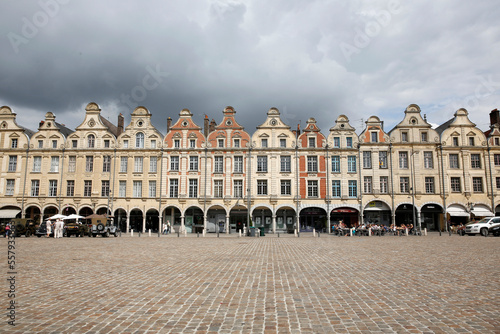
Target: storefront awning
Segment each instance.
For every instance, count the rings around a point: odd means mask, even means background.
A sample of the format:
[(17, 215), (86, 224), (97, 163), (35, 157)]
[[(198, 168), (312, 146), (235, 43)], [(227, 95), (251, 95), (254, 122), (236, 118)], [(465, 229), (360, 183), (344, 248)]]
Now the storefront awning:
[(451, 216), (456, 217), (468, 217), (470, 216), (468, 212), (464, 209), (460, 207), (456, 207), (450, 207), (447, 209), (447, 213)]
[(332, 211), (332, 212), (337, 213), (357, 213), (357, 210), (351, 209), (335, 209), (333, 210)]
[(495, 216), (492, 212), (485, 208), (480, 207), (476, 207), (472, 210), (472, 214), (477, 217), (491, 217)]
[(1, 209), (0, 212), (0, 218), (4, 218), (7, 219), (11, 218), (15, 218), (17, 214), (21, 212), (21, 210), (17, 209)]

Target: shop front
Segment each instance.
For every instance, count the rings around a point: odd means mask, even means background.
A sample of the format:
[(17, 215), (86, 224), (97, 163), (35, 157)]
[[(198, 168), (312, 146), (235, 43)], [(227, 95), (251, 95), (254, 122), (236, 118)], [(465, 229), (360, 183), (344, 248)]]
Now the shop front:
[(330, 215), (331, 225), (335, 225), (342, 221), (347, 227), (354, 227), (359, 225), (359, 211), (356, 209), (348, 207), (340, 207), (332, 210)]
[(427, 204), (422, 207), (421, 212), (421, 228), (424, 229), (426, 228), (429, 231), (438, 231), (438, 229), (444, 227), (444, 218), (443, 211), (442, 207), (436, 204)]
[(363, 211), (364, 215), (363, 223), (368, 224), (384, 225), (389, 226), (391, 223), (391, 210), (389, 206), (385, 203), (381, 201), (370, 201), (365, 207)]

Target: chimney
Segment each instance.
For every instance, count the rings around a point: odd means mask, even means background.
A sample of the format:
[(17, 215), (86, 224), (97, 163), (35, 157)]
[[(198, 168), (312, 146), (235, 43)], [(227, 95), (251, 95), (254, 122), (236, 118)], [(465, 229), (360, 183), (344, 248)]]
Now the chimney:
[(118, 116), (118, 134), (119, 136), (122, 132), (123, 134), (124, 128), (124, 116), (120, 113)]
[(297, 131), (296, 130), (292, 130), (292, 134), (293, 133), (296, 138), (297, 136)]
[(494, 125), (496, 124), (500, 125), (500, 111), (497, 109), (495, 109), (490, 112), (490, 125)]
[(209, 133), (213, 132), (214, 130), (215, 132), (216, 123), (214, 119), (212, 119), (211, 123), (210, 121), (209, 129)]
[(297, 137), (300, 136), (301, 131), (300, 130), (300, 122), (297, 126), (297, 135), (296, 133)]
[(42, 126), (44, 123), (43, 119), (41, 122), (40, 120), (39, 127), (43, 127)]
[(204, 133), (206, 139), (208, 137), (209, 129), (209, 120), (207, 115), (205, 115), (204, 122)]
[(171, 128), (172, 122), (172, 121), (171, 117), (168, 117), (167, 120), (167, 133), (169, 133)]

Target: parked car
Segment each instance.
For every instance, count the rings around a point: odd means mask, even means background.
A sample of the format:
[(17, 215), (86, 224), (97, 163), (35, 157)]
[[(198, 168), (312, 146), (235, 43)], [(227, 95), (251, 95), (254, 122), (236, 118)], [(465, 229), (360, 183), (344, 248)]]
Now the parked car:
[[(40, 238), (40, 237), (45, 236), (47, 235), (46, 222), (43, 222), (37, 229), (35, 233), (36, 236)], [(52, 228), (49, 236), (52, 237), (54, 236), (54, 228)]]
[(495, 236), (500, 236), (500, 224), (496, 225), (495, 225), (489, 228), (488, 232), (490, 233), (488, 234), (491, 234)]
[(110, 218), (104, 215), (99, 215), (93, 214), (93, 215), (85, 217), (91, 227), (91, 233), (93, 237), (100, 235), (103, 237), (108, 237), (112, 235), (117, 238), (118, 234), (118, 227), (112, 224), (112, 222)]
[(480, 235), (487, 236), (489, 233), (489, 228), (499, 225), (500, 225), (500, 217), (489, 217), (479, 220), (481, 221), (470, 223), (472, 224), (467, 224), (465, 231), (466, 234), (469, 235), (482, 234)]
[(67, 222), (66, 224), (65, 222), (64, 232), (64, 236), (69, 237), (71, 237), (71, 235), (75, 235), (77, 237), (92, 236), (92, 234), (90, 228), (87, 224), (83, 224), (79, 222)]
[[(38, 227), (38, 226), (32, 219), (26, 218), (15, 218), (10, 220), (11, 228), (11, 234), (13, 230), (15, 234), (14, 237), (18, 237), (23, 236), (29, 237), (32, 235), (34, 235)], [(0, 235), (5, 236), (5, 227), (7, 223), (2, 223), (0, 226)]]

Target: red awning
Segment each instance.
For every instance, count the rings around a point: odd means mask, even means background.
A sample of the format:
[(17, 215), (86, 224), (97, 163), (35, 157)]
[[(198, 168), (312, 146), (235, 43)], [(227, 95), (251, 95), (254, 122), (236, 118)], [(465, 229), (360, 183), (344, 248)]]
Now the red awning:
[(357, 210), (351, 209), (335, 209), (333, 210), (332, 211), (332, 212), (341, 213), (357, 213)]

